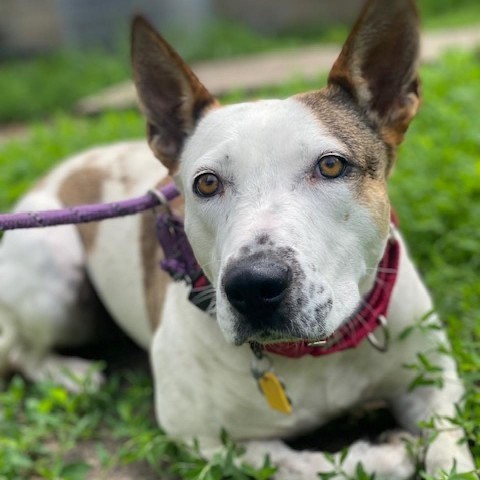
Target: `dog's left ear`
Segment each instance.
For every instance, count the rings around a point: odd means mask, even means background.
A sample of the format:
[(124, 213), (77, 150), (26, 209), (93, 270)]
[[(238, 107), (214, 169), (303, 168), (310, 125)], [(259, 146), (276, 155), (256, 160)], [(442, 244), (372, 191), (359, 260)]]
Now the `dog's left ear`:
[(148, 21), (139, 16), (134, 19), (132, 26), (132, 63), (135, 83), (141, 107), (147, 122), (147, 139), (153, 152), (169, 170), (170, 174), (174, 174), (177, 170), (179, 157), (186, 139), (193, 131), (198, 121), (202, 116), (206, 109), (218, 103), (201, 83), (192, 71), (170, 45), (161, 36)]
[(395, 147), (402, 142), (404, 135), (420, 104), (420, 84), (417, 72), (419, 56), (419, 17), (414, 0), (369, 0), (345, 44), (329, 75), (329, 86), (339, 87), (348, 92), (355, 101), (377, 127), (387, 144)]

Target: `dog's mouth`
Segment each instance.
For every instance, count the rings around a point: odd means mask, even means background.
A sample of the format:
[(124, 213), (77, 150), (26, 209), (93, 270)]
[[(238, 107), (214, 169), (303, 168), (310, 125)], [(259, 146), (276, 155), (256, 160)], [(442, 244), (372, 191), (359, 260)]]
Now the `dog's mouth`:
[(315, 332), (309, 332), (302, 328), (298, 328), (298, 332), (292, 332), (292, 328), (286, 331), (270, 329), (252, 332), (247, 329), (240, 329), (237, 333), (235, 341), (235, 345), (250, 344), (255, 344), (263, 346), (261, 347), (276, 346), (284, 344), (298, 344), (316, 346), (320, 346), (328, 344), (336, 339), (337, 333), (340, 329), (340, 327), (331, 332), (325, 332), (323, 328), (319, 329), (317, 328)]
[(294, 346), (326, 348), (333, 346), (351, 336), (355, 336), (358, 328), (365, 324), (362, 308), (363, 303), (361, 300), (353, 309), (342, 312), (341, 318), (335, 309), (329, 309), (327, 313), (320, 317), (301, 315), (294, 319), (287, 315), (276, 318), (276, 321), (256, 329), (244, 319), (237, 319), (236, 323), (237, 327), (235, 345), (250, 344), (258, 345), (264, 348), (279, 348), (283, 346), (296, 347)]
[(324, 346), (329, 344), (336, 339), (338, 329), (328, 335), (318, 336), (313, 337), (305, 336), (300, 337), (280, 334), (279, 333), (275, 334), (264, 333), (259, 335), (255, 335), (247, 339), (245, 343), (258, 344), (265, 347), (270, 346), (280, 346), (284, 344), (300, 344), (314, 347), (315, 346)]
[(324, 354), (334, 350), (341, 339), (341, 335), (337, 335), (337, 330), (328, 336), (305, 338), (286, 337), (276, 338), (271, 337), (262, 341), (249, 341), (249, 345), (257, 359), (262, 357), (264, 353), (271, 353), (294, 358), (303, 356), (307, 354), (318, 355)]

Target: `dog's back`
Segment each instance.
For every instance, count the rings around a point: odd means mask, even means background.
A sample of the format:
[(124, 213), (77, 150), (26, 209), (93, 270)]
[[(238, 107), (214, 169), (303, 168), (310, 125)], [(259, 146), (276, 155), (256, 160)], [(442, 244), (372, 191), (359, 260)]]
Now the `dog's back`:
[[(157, 267), (162, 254), (154, 235), (154, 212), (146, 212), (141, 215), (75, 226), (67, 225), (53, 228), (6, 232), (0, 246), (0, 328), (0, 373), (13, 367), (35, 380), (43, 377), (42, 370), (43, 357), (54, 347), (76, 346), (91, 340), (95, 332), (95, 309), (93, 289), (119, 324), (141, 346), (148, 347), (154, 330), (159, 321), (162, 293), (170, 278)], [(169, 181), (166, 170), (153, 156), (145, 142), (132, 141), (88, 150), (62, 163), (42, 179), (15, 206), (15, 211), (32, 211), (56, 209), (82, 204), (110, 202), (141, 195), (158, 185)], [(55, 368), (50, 361), (46, 363), (49, 377)], [(181, 215), (182, 203), (178, 201), (173, 205)]]

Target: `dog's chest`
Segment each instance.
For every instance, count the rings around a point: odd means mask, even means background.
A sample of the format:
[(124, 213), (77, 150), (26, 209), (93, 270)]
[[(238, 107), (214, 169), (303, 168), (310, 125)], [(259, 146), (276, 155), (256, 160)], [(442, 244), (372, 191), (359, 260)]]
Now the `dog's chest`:
[(273, 369), (284, 382), (293, 406), (292, 415), (284, 415), (269, 408), (251, 372), (252, 356), (249, 346), (234, 347), (226, 343), (215, 321), (181, 299), (185, 296), (184, 286), (176, 285), (169, 288), (162, 325), (155, 335), (152, 356), (156, 395), (156, 407), (160, 422), (170, 434), (186, 440), (192, 429), (199, 438), (217, 438), (221, 428), (226, 428), (235, 439), (250, 438), (287, 437), (306, 431), (324, 423), (359, 403), (378, 397), (378, 386), (390, 368), (385, 365), (395, 363), (395, 357), (385, 359), (367, 343), (352, 351), (318, 358), (308, 356), (298, 359), (292, 359), (271, 354)]
[(355, 349), (320, 357), (305, 356), (297, 360), (271, 354), (272, 365), (277, 375), (284, 381), (293, 405), (292, 415), (284, 415), (269, 408), (250, 370), (253, 356), (247, 344), (237, 348), (227, 344), (216, 322), (185, 300), (187, 288), (178, 284), (169, 286), (161, 328), (155, 334), (151, 355), (155, 379), (157, 416), (168, 433), (186, 440), (193, 429), (197, 437), (216, 439), (221, 428), (226, 428), (235, 439), (275, 437), (288, 437), (314, 428), (366, 401), (380, 399), (393, 398), (405, 389), (411, 380), (411, 372), (401, 366), (413, 362), (418, 348), (424, 348), (425, 339), (420, 335), (412, 335), (405, 341), (399, 341), (399, 335), (414, 318), (418, 318), (432, 307), (429, 297), (408, 257), (405, 253), (401, 258), (399, 274), (390, 305), (388, 316), (391, 343), (387, 353), (380, 353), (366, 339)]

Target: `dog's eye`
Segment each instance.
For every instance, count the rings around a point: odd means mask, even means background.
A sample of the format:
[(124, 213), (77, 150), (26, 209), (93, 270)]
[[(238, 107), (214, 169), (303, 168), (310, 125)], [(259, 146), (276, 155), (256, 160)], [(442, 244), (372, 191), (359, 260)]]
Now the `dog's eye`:
[(325, 178), (330, 179), (338, 178), (340, 176), (344, 173), (347, 165), (346, 161), (342, 158), (337, 156), (331, 155), (326, 155), (319, 160), (316, 167), (316, 173)]
[(193, 188), (196, 194), (202, 197), (210, 197), (215, 195), (220, 192), (221, 187), (221, 183), (218, 177), (211, 173), (205, 173), (200, 175), (195, 179)]

